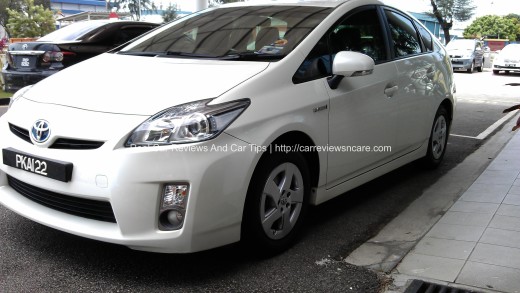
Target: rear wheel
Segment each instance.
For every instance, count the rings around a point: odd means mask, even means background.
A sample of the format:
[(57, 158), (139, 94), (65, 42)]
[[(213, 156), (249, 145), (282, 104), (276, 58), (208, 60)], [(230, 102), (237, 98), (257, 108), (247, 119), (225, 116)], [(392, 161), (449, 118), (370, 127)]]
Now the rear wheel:
[(307, 163), (301, 153), (290, 152), (286, 153), (275, 153), (263, 158), (254, 173), (248, 191), (244, 212), (242, 227), (242, 236), (246, 243), (262, 255), (271, 255), (284, 251), (292, 245), (300, 232), (307, 208), (310, 191), (310, 178)]
[(482, 62), (480, 66), (478, 68), (477, 66), (477, 71), (480, 72), (484, 71), (483, 70), (485, 59), (482, 59)]
[(423, 160), (426, 166), (430, 168), (434, 168), (438, 166), (442, 160), (444, 156), (446, 149), (450, 126), (450, 122), (447, 110), (442, 106), (441, 106), (436, 113), (429, 140), (427, 153)]

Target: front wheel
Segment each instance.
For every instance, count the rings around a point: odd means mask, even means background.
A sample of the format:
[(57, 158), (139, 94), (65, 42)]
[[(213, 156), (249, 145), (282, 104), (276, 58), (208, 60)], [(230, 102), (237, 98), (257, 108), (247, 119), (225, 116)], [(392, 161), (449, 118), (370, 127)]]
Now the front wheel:
[(261, 160), (253, 175), (248, 191), (244, 211), (242, 227), (242, 239), (250, 246), (254, 247), (255, 251), (263, 255), (271, 255), (284, 251), (292, 245), (297, 237), (302, 227), (302, 223), (306, 213), (310, 191), (310, 179), (307, 162), (301, 153), (290, 152), (269, 154)]
[(493, 74), (498, 75), (499, 74), (499, 70), (493, 70)]
[(424, 159), (425, 165), (429, 168), (435, 168), (439, 165), (443, 158), (445, 153), (449, 132), (450, 126), (450, 122), (447, 110), (442, 106), (438, 110), (435, 116), (434, 122), (432, 127), (429, 140), (427, 153)]
[(474, 62), (474, 60), (471, 64), (469, 69), (467, 69), (467, 72), (471, 74), (472, 72), (473, 74), (474, 68), (474, 64), (475, 66)]

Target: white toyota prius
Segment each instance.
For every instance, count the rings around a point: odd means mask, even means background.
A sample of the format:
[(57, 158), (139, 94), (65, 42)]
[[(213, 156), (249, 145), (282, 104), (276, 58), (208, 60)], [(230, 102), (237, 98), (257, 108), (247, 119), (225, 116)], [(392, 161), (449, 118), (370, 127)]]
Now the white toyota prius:
[(0, 118), (0, 203), (18, 214), (45, 225), (80, 236), (123, 245), (133, 249), (158, 252), (183, 253), (204, 250), (243, 240), (259, 251), (270, 253), (282, 251), (292, 244), (302, 229), (308, 206), (322, 203), (405, 164), (420, 159), (429, 167), (437, 166), (444, 156), (455, 105), (451, 64), (444, 48), (421, 23), (406, 13), (372, 0), (244, 3), (211, 8), (169, 23), (117, 49), (70, 67), (30, 87), (23, 88), (14, 95), (7, 113)]

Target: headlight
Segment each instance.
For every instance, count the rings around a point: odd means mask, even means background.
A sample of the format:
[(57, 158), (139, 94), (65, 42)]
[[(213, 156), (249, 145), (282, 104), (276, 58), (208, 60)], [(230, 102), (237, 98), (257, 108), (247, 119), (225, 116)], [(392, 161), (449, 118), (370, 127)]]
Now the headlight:
[(8, 108), (9, 110), (13, 104), (29, 90), (32, 86), (33, 85), (29, 85), (29, 86), (24, 87), (19, 90), (13, 94), (13, 95), (10, 99), (10, 100)]
[(173, 107), (165, 110), (151, 117), (136, 128), (130, 136), (125, 145), (126, 147), (139, 146), (150, 146), (197, 142), (211, 139), (217, 136), (246, 109), (250, 102), (249, 100), (243, 100), (215, 105), (208, 105), (210, 99), (185, 104)]

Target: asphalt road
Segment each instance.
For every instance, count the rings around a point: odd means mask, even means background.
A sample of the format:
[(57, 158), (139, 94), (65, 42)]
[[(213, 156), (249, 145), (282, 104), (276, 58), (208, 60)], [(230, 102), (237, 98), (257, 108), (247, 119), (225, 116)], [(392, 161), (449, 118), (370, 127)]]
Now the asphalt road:
[(169, 255), (139, 252), (120, 246), (89, 240), (71, 235), (37, 224), (0, 207), (0, 288), (6, 292), (44, 292), (69, 291), (86, 292), (98, 291), (119, 292), (174, 292), (195, 291), (199, 292), (276, 291), (309, 292), (376, 292), (385, 280), (372, 272), (341, 261), (352, 251), (374, 235), (428, 187), (480, 146), (490, 136), (482, 137), (482, 133), (491, 135), (500, 128), (492, 125), (504, 116), (500, 111), (514, 104), (520, 103), (519, 89), (503, 85), (515, 81), (519, 76), (493, 76), (490, 72), (476, 73), (455, 73), (459, 101), (445, 160), (438, 170), (426, 171), (418, 163), (412, 163), (346, 194), (310, 210), (305, 233), (299, 243), (287, 252), (269, 259), (257, 259), (239, 245), (232, 245), (210, 251), (188, 255)]

